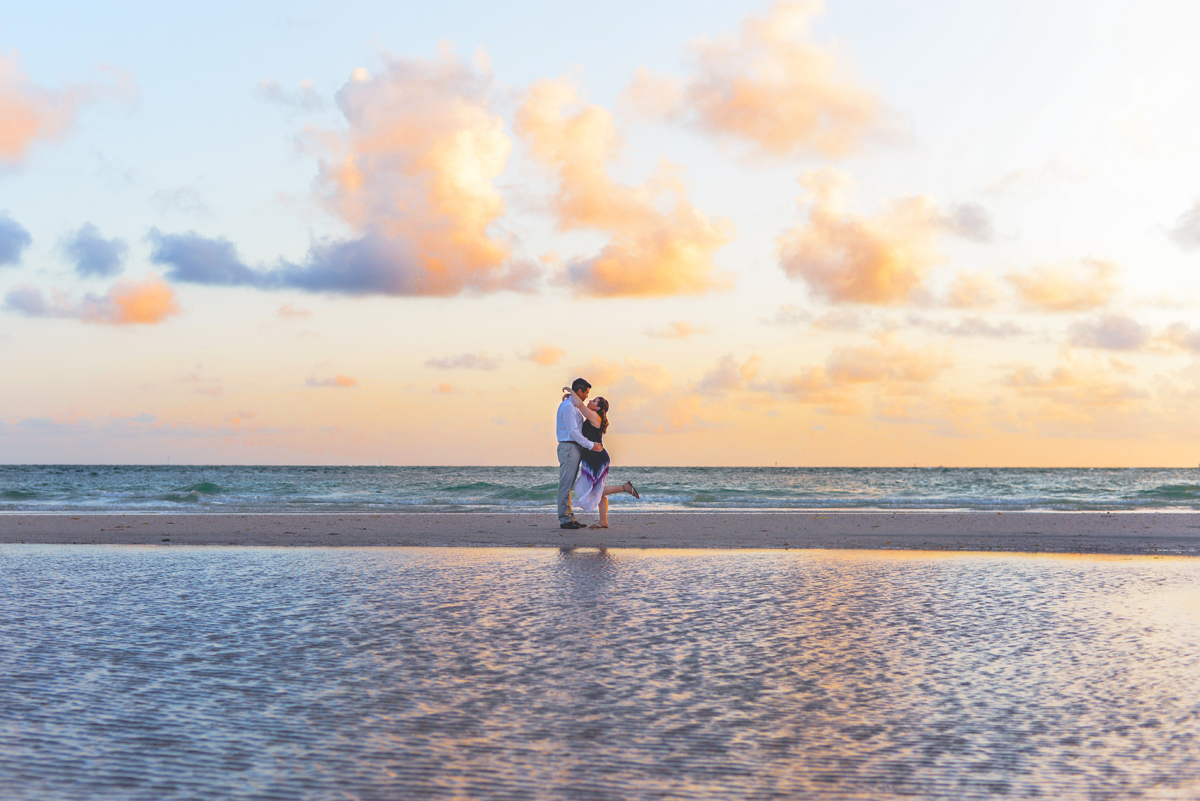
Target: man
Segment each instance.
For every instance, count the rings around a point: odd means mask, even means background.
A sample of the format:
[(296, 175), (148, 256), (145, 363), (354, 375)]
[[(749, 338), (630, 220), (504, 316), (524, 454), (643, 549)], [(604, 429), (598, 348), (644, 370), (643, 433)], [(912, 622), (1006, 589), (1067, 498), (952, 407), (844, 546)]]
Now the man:
[[(585, 418), (568, 396), (563, 400), (558, 408), (556, 426), (560, 475), (558, 495), (558, 519), (561, 529), (578, 529), (587, 527), (575, 519), (572, 504), (572, 491), (581, 463), (581, 447), (599, 451), (604, 447), (600, 444), (592, 442), (583, 436), (581, 428)], [(584, 378), (577, 378), (571, 385), (571, 390), (586, 402), (591, 386)]]

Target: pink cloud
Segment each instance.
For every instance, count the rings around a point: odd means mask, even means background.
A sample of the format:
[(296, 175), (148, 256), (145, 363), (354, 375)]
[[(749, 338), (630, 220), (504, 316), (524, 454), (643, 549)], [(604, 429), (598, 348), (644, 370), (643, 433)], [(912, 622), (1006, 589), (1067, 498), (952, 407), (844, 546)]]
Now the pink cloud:
[(285, 319), (303, 319), (312, 315), (310, 310), (298, 307), (291, 303), (286, 303), (277, 310), (277, 314)]
[(812, 321), (812, 329), (817, 331), (830, 332), (854, 332), (861, 331), (869, 323), (869, 317), (856, 310), (852, 310), (844, 308), (836, 308), (827, 312), (820, 317)]
[(512, 263), (509, 239), (491, 230), (504, 216), (505, 204), (494, 183), (504, 168), (513, 145), (500, 116), (491, 110), (492, 76), (444, 50), (436, 60), (392, 59), (376, 77), (359, 68), (335, 96), (349, 126), (344, 133), (311, 131), (309, 140), (321, 155), (317, 186), (328, 207), (364, 237), (363, 245), (315, 248), (306, 271), (323, 280), (338, 259), (371, 262), (360, 270), (394, 272), (396, 276), (356, 276), (356, 282), (383, 287), (396, 294), (453, 295), (465, 289), (525, 288), (537, 277), (530, 265)]
[(1200, 327), (1194, 328), (1182, 322), (1176, 322), (1168, 325), (1161, 335), (1161, 340), (1170, 349), (1177, 349), (1200, 354)]
[(1074, 264), (1052, 265), (1039, 265), (1027, 271), (1009, 273), (1006, 278), (1016, 291), (1018, 298), (1028, 306), (1044, 311), (1056, 312), (1088, 311), (1106, 306), (1116, 295), (1119, 289), (1116, 279), (1118, 269), (1115, 264), (1095, 258), (1085, 258)]
[(826, 369), (831, 379), (840, 384), (851, 384), (887, 381), (911, 383), (923, 383), (931, 381), (954, 362), (944, 350), (929, 348), (912, 348), (897, 342), (889, 335), (883, 335), (874, 345), (840, 348), (827, 360)]
[(978, 316), (963, 316), (955, 324), (942, 320), (933, 320), (917, 315), (910, 315), (905, 321), (910, 325), (950, 336), (961, 337), (1011, 338), (1026, 333), (1023, 328), (1007, 319), (995, 322)]
[(458, 396), (473, 395), (477, 396), (485, 394), (483, 390), (477, 387), (473, 388), (456, 387), (447, 382), (442, 382), (435, 387), (430, 394), (443, 395), (451, 395)]
[(358, 387), (358, 380), (351, 376), (339, 373), (333, 377), (321, 379), (310, 378), (306, 380), (305, 385), (311, 387), (352, 388)]
[(931, 347), (915, 348), (897, 342), (892, 335), (882, 335), (871, 345), (841, 348), (833, 352), (823, 365), (809, 366), (778, 383), (781, 393), (802, 403), (822, 407), (825, 412), (842, 415), (857, 413), (863, 409), (862, 390), (872, 386), (871, 394), (877, 400), (893, 397), (922, 394), (954, 362), (946, 350)]
[(656, 76), (642, 69), (626, 92), (625, 101), (644, 113), (682, 119), (702, 130), (752, 143), (758, 152), (778, 157), (810, 152), (837, 158), (858, 150), (865, 138), (879, 127), (884, 110), (876, 94), (860, 85), (835, 47), (813, 40), (812, 21), (823, 12), (823, 4), (814, 0), (798, 2), (776, 2), (764, 15), (747, 17), (738, 35), (694, 42), (689, 48), (695, 67), (685, 80)]
[(759, 375), (764, 359), (755, 353), (739, 364), (732, 354), (726, 354), (720, 358), (714, 366), (704, 374), (696, 387), (696, 391), (703, 395), (720, 396), (728, 392), (742, 390)]
[(152, 273), (141, 281), (124, 279), (117, 282), (106, 295), (100, 296), (88, 292), (81, 301), (74, 301), (64, 292), (53, 290), (48, 301), (37, 287), (27, 285), (15, 288), (5, 296), (5, 309), (33, 317), (46, 317), (76, 319), (89, 323), (113, 325), (158, 324), (181, 311), (170, 286)]
[(531, 346), (530, 350), (517, 356), (521, 359), (531, 361), (541, 366), (553, 366), (557, 364), (565, 353), (563, 349), (553, 345), (543, 342), (539, 342)]
[(780, 265), (789, 277), (803, 280), (815, 294), (831, 301), (883, 305), (898, 305), (913, 296), (932, 267), (944, 260), (936, 241), (943, 226), (942, 214), (929, 196), (908, 196), (893, 202), (889, 208), (874, 217), (864, 219), (844, 211), (844, 199), (849, 177), (830, 167), (804, 173), (800, 183), (809, 191), (809, 221), (783, 233), (777, 241)]
[(1073, 364), (1058, 366), (1046, 372), (1041, 371), (1029, 365), (1015, 367), (1003, 380), (1004, 384), (1014, 389), (1019, 395), (1039, 398), (1058, 404), (1079, 408), (1094, 407), (1124, 406), (1150, 397), (1150, 393), (1126, 381), (1112, 379), (1099, 368)]
[(152, 275), (141, 282), (121, 281), (110, 291), (105, 301), (95, 311), (92, 321), (116, 324), (155, 324), (163, 321), (168, 317), (178, 313), (179, 309), (170, 286)]
[(0, 54), (0, 163), (17, 164), (24, 159), (32, 145), (38, 141), (49, 141), (63, 137), (73, 125), (79, 109), (83, 104), (108, 99), (127, 99), (135, 93), (131, 78), (115, 70), (107, 70), (117, 78), (115, 86), (107, 87), (96, 85), (69, 85), (60, 90), (51, 90), (34, 84), (19, 66), (16, 53)]
[(559, 189), (551, 204), (561, 230), (593, 230), (609, 234), (609, 241), (598, 254), (567, 264), (566, 281), (580, 294), (603, 296), (645, 296), (704, 293), (726, 285), (714, 272), (713, 253), (733, 237), (732, 224), (725, 219), (712, 220), (689, 202), (678, 170), (664, 163), (650, 181), (638, 187), (614, 183), (607, 169), (618, 153), (619, 141), (610, 112), (598, 106), (581, 104), (575, 86), (566, 79), (537, 81), (528, 91), (517, 113), (516, 132), (528, 142), (534, 157), (556, 173)]
[(983, 272), (970, 272), (964, 271), (956, 274), (952, 280), (946, 300), (946, 304), (953, 308), (964, 309), (986, 307), (994, 305), (1000, 297), (1000, 290), (995, 279), (991, 274)]

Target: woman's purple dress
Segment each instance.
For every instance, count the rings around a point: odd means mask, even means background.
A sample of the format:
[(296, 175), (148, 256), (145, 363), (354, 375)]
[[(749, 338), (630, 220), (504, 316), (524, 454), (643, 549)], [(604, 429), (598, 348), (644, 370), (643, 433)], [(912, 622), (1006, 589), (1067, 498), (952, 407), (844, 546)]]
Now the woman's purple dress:
[[(610, 457), (606, 450), (597, 451), (586, 450), (582, 452), (581, 473), (575, 484), (577, 495), (577, 503), (586, 511), (596, 510), (602, 496), (610, 463)], [(592, 442), (602, 443), (602, 435), (597, 427), (586, 421), (582, 425), (582, 434)]]

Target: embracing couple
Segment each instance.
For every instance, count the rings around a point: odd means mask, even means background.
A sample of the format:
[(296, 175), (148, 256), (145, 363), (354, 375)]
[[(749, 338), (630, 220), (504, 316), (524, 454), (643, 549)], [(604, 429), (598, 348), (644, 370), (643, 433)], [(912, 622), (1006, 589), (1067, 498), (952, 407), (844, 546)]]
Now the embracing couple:
[(607, 431), (609, 402), (601, 396), (588, 401), (591, 384), (582, 378), (578, 378), (567, 388), (557, 412), (556, 424), (560, 473), (558, 496), (558, 519), (561, 529), (578, 529), (588, 527), (575, 519), (572, 504), (572, 489), (578, 487), (578, 503), (586, 512), (599, 508), (600, 521), (590, 528), (608, 528), (608, 495), (626, 493), (641, 498), (632, 483), (605, 486), (604, 482), (609, 470), (610, 458), (602, 443), (603, 434)]

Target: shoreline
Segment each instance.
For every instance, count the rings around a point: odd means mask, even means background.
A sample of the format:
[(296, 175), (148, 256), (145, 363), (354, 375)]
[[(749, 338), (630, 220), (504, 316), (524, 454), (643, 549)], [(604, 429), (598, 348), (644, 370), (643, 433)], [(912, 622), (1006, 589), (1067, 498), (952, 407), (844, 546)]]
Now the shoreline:
[[(719, 512), (674, 512), (630, 513), (615, 510), (610, 530), (560, 530), (552, 513), (310, 513), (306, 514), (232, 513), (214, 514), (146, 512), (62, 513), (0, 513), (0, 544), (51, 544), (354, 547), (593, 547), (651, 549), (826, 549), (1200, 556), (1200, 512)], [(581, 522), (594, 521), (595, 515), (580, 514)]]

